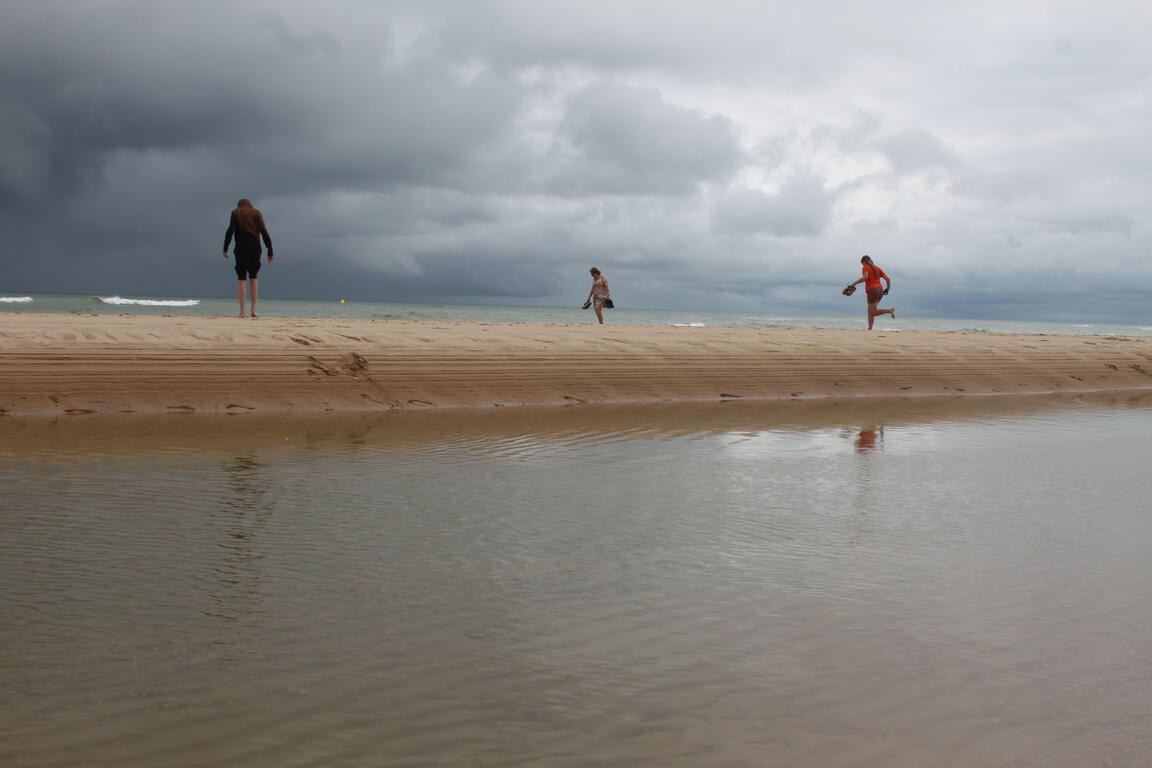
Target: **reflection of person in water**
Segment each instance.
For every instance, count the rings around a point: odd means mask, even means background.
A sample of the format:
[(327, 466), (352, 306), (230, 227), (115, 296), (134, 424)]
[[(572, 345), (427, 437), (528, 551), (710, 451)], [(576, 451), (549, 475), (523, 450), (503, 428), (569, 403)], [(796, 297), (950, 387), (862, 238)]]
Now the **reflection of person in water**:
[(870, 453), (878, 449), (882, 443), (883, 437), (883, 427), (868, 426), (860, 428), (855, 439), (855, 449), (858, 454)]
[(232, 622), (257, 612), (261, 588), (257, 563), (264, 555), (258, 535), (271, 514), (272, 504), (268, 497), (269, 483), (262, 464), (252, 456), (238, 456), (223, 466), (226, 493), (221, 494), (219, 508), (207, 513), (214, 527), (221, 536), (218, 543), (220, 560), (212, 569), (217, 579), (205, 582), (207, 596), (212, 602), (204, 614)]

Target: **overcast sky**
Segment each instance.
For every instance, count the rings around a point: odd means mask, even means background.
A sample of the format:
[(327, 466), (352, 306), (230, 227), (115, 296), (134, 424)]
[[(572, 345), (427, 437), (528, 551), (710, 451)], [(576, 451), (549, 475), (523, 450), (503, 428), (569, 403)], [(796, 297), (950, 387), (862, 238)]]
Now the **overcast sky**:
[(1152, 6), (1146, 2), (865, 1), (489, 0), (211, 2), (3, 0), (0, 6), (0, 292), (62, 292), (160, 296), (232, 296), (234, 276), (220, 254), (229, 212), (242, 195), (264, 211), (278, 258), (260, 277), (266, 297), (578, 305), (588, 291), (588, 266), (604, 269), (620, 306), (821, 313), (863, 311), (839, 295), (867, 252), (893, 276), (893, 301), (906, 312), (965, 318), (1152, 320)]

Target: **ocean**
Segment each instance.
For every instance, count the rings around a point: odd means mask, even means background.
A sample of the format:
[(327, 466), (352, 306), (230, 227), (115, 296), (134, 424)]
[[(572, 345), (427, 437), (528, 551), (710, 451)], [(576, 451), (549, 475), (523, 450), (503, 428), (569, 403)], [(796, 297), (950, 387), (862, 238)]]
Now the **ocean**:
[(0, 419), (0, 648), (0, 762), (8, 768), (96, 767), (611, 766), (711, 767), (1145, 766), (1152, 751), (1152, 609), (1152, 472), (1152, 396), (890, 399), (875, 401), (502, 409), (303, 418), (223, 417)]
[[(349, 318), (514, 323), (587, 323), (596, 321), (591, 311), (582, 312), (578, 307), (537, 307), (490, 305), (351, 302), (302, 300), (260, 299), (257, 311), (264, 317)], [(231, 316), (237, 313), (236, 299), (177, 297), (125, 297), (114, 295), (12, 294), (0, 295), (0, 312), (18, 312), (195, 316)], [(773, 313), (723, 312), (623, 308), (606, 311), (610, 323), (637, 325), (673, 325), (727, 327), (778, 327), (856, 329), (865, 326), (863, 303), (855, 302), (858, 313), (847, 315), (786, 315)], [(890, 331), (909, 330), (949, 331), (973, 333), (1036, 333), (1138, 336), (1152, 334), (1152, 326), (1094, 323), (1039, 322), (906, 317), (877, 319), (877, 329)]]

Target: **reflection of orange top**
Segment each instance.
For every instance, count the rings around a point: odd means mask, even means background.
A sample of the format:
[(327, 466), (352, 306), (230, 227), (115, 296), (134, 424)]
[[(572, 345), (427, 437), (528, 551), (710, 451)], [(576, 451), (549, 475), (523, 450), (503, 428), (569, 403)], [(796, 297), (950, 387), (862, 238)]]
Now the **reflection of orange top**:
[(870, 452), (876, 449), (877, 441), (877, 432), (874, 430), (866, 430), (862, 429), (858, 434), (855, 447), (857, 452), (862, 453)]
[(863, 276), (865, 279), (865, 286), (866, 290), (881, 287), (881, 278), (887, 276), (882, 269), (875, 265), (863, 265)]

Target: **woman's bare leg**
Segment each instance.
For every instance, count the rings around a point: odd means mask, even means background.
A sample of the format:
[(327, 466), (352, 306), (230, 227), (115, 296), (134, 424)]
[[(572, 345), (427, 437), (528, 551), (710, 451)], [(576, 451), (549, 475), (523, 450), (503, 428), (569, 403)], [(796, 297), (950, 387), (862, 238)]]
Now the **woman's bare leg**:
[(594, 307), (595, 313), (598, 319), (599, 324), (604, 324), (603, 310), (602, 301), (595, 301)]
[(254, 277), (249, 280), (250, 298), (250, 308), (252, 317), (257, 317), (256, 308), (258, 293), (258, 280)]
[(245, 317), (245, 297), (247, 289), (246, 280), (237, 280), (237, 295), (239, 303), (239, 317)]
[(886, 314), (895, 317), (894, 312), (894, 308), (878, 308), (878, 303), (870, 303), (868, 306), (868, 329), (872, 330), (875, 317)]

